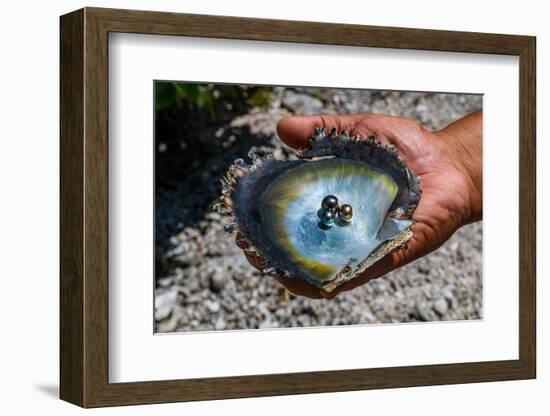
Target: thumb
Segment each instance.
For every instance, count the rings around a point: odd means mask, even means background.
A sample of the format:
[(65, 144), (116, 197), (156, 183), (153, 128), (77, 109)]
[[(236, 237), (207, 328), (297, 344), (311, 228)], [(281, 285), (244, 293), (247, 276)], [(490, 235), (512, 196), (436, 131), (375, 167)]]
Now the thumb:
[(307, 147), (308, 141), (313, 135), (314, 127), (322, 127), (329, 131), (335, 128), (338, 132), (346, 130), (352, 133), (356, 125), (365, 115), (360, 114), (353, 115), (322, 115), (296, 116), (286, 117), (279, 121), (277, 128), (277, 132), (281, 140), (286, 144), (291, 147), (298, 149)]

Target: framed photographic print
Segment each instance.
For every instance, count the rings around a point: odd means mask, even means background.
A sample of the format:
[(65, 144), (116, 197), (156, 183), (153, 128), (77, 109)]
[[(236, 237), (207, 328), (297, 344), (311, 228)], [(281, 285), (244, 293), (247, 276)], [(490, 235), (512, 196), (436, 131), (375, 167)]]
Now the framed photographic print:
[(84, 407), (154, 403), (522, 379), (536, 377), (535, 290), (535, 37), (90, 8), (61, 16), (61, 398)]

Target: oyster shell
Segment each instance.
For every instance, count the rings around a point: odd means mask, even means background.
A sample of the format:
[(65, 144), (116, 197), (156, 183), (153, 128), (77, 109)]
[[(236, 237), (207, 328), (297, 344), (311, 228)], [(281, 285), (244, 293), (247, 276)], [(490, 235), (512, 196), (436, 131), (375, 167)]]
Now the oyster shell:
[[(218, 211), (233, 217), (233, 223), (225, 227), (228, 232), (239, 231), (249, 246), (247, 250), (263, 260), (263, 272), (297, 278), (329, 293), (341, 284), (354, 278), (394, 249), (406, 246), (412, 235), (412, 215), (418, 204), (421, 193), (418, 177), (398, 157), (397, 149), (390, 145), (381, 146), (373, 136), (363, 140), (358, 136), (351, 138), (346, 130), (337, 135), (335, 129), (328, 134), (324, 128), (316, 128), (308, 148), (297, 153), (298, 160), (285, 161), (250, 154), (252, 165), (239, 159), (231, 166), (222, 182), (223, 188)], [(334, 196), (348, 207), (346, 213), (350, 215), (353, 206), (353, 217), (345, 221), (323, 222), (322, 200), (328, 196)]]

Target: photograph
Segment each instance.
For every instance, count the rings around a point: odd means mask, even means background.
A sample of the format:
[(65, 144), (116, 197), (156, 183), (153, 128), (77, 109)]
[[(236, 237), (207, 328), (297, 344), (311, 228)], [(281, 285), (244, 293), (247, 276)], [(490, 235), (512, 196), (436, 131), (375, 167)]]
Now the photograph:
[(454, 92), (428, 92), (186, 82), (177, 80), (154, 80), (155, 247), (154, 308), (155, 333), (261, 329), (472, 320), (483, 319), (482, 181), (482, 117), (483, 95)]

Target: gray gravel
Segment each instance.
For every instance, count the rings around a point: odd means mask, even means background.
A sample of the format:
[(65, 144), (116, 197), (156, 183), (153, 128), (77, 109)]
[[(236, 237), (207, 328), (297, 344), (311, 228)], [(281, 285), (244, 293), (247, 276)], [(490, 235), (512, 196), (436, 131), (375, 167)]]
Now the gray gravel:
[[(163, 244), (158, 244), (157, 256), (162, 258), (163, 270), (156, 280), (155, 299), (156, 332), (318, 326), (423, 321), (481, 319), (482, 313), (482, 223), (477, 223), (461, 228), (439, 249), (427, 256), (352, 291), (341, 294), (331, 301), (290, 296), (274, 279), (263, 275), (248, 264), (241, 251), (234, 245), (234, 236), (225, 233), (223, 226), (228, 220), (210, 209), (218, 193), (218, 183), (212, 172), (226, 167), (228, 161), (216, 159), (197, 161), (197, 176), (191, 182), (200, 184), (200, 188), (190, 189), (188, 184), (182, 183), (157, 195), (156, 221)], [(415, 119), (429, 129), (439, 129), (466, 114), (481, 107), (481, 96), (466, 95), (338, 90), (275, 88), (273, 100), (269, 108), (256, 108), (238, 117), (205, 138), (212, 144), (244, 157), (250, 148), (273, 153), (280, 158), (291, 158), (293, 154), (278, 141), (275, 131), (276, 122), (284, 115), (319, 113), (336, 114), (366, 112), (400, 115)], [(194, 221), (184, 221), (191, 211)]]

